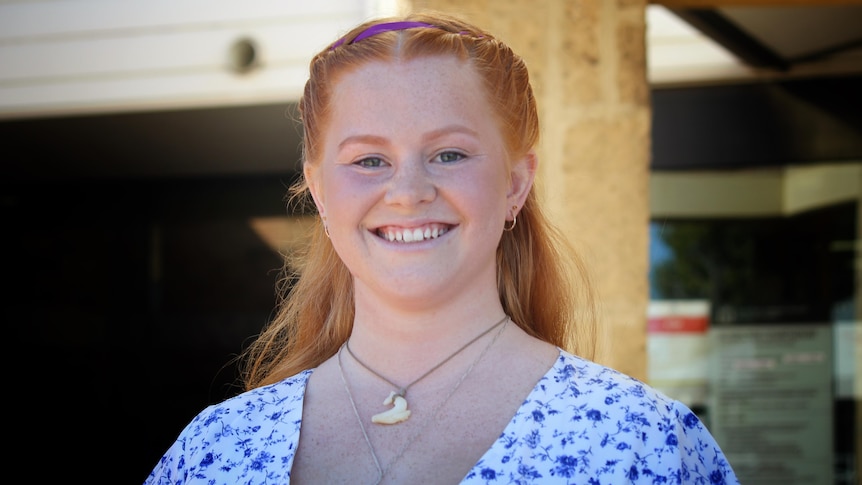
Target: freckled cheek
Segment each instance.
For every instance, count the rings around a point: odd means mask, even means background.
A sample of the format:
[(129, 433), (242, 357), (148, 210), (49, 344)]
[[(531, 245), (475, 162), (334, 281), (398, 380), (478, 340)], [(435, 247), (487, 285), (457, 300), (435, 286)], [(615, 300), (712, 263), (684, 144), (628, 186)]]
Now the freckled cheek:
[(492, 177), (465, 177), (449, 187), (451, 194), (456, 194), (462, 205), (476, 215), (480, 216), (487, 226), (493, 227), (506, 217), (506, 196), (505, 187), (496, 185), (488, 179)]
[(326, 181), (325, 188), (327, 204), (326, 205), (330, 221), (342, 221), (346, 224), (356, 225), (359, 221), (376, 202), (380, 197), (380, 189), (379, 184), (362, 177), (339, 176), (341, 177), (331, 177)]
[(485, 212), (486, 217), (484, 217), (485, 225), (489, 230), (494, 230), (499, 229), (505, 219), (506, 215), (500, 209), (499, 205), (495, 205), (487, 208)]

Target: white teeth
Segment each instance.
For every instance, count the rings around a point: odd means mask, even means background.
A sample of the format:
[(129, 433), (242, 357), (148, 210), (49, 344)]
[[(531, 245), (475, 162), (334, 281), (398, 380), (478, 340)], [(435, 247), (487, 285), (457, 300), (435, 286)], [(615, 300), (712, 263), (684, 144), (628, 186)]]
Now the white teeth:
[(443, 235), (448, 231), (444, 228), (433, 227), (435, 228), (430, 228), (399, 231), (389, 231), (385, 233), (381, 233), (381, 237), (382, 237), (391, 242), (396, 241), (408, 243), (411, 242), (419, 242), (428, 239), (433, 239)]

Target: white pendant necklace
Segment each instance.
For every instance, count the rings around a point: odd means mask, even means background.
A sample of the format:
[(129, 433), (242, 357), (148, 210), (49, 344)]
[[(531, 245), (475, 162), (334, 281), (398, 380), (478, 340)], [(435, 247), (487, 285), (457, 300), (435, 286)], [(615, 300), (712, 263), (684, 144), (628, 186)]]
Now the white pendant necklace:
[(404, 386), (400, 386), (378, 372), (368, 366), (355, 355), (350, 348), (349, 343), (349, 338), (344, 345), (352, 358), (364, 368), (373, 374), (386, 382), (395, 388), (383, 402), (384, 406), (392, 405), (392, 408), (372, 416), (372, 422), (379, 424), (395, 424), (407, 420), (410, 416), (411, 412), (408, 408), (408, 404), (406, 398), (407, 390), (412, 386), (426, 377), (478, 340), (497, 327), (507, 321), (508, 316), (504, 316), (501, 320), (465, 344), (463, 346), (416, 379)]
[[(430, 414), (427, 420), (407, 441), (398, 453), (390, 462), (384, 470), (382, 466), (370, 439), (344, 374), (341, 359), (342, 350), (346, 347), (350, 351), (346, 341), (339, 349), (337, 356), (337, 363), (339, 368), (340, 376), (354, 413), (372, 457), (378, 474), (373, 484), (379, 485), (386, 474), (405, 453), (410, 445), (416, 440), (430, 423), (434, 422), (437, 415), (471, 372), (476, 365), (493, 345), (506, 328), (504, 324), (493, 338), (461, 376), (454, 386)], [(405, 394), (406, 389), (417, 382), (477, 340), (505, 322), (510, 321), (507, 315), (503, 319), (485, 331), (419, 378), (404, 387)], [(399, 387), (381, 376), (357, 360), (365, 368), (393, 385)]]

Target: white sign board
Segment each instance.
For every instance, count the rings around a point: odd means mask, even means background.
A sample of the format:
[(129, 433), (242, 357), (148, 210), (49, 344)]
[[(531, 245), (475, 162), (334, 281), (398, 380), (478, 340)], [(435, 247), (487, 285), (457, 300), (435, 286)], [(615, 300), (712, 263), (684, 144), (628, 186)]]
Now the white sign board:
[(826, 324), (812, 325), (754, 325), (714, 328), (712, 332), (711, 430), (742, 483), (772, 483), (786, 485), (830, 485), (834, 484), (833, 471), (832, 327)]

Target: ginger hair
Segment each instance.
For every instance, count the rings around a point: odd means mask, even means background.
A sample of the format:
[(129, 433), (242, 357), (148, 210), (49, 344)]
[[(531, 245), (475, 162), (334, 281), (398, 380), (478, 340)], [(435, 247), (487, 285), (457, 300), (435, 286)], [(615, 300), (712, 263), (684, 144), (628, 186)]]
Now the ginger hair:
[[(332, 88), (342, 75), (370, 61), (404, 61), (429, 56), (455, 56), (477, 71), (501, 130), (509, 160), (522, 157), (539, 142), (539, 123), (536, 104), (525, 62), (507, 46), (488, 32), (462, 20), (441, 13), (425, 12), (398, 18), (375, 19), (355, 27), (342, 38), (343, 45), (331, 44), (310, 61), (310, 75), (299, 103), (299, 113), (303, 128), (303, 164), (320, 164), (320, 145), (331, 111)], [(592, 286), (585, 265), (543, 213), (533, 186), (517, 218), (516, 228), (503, 234), (497, 249), (497, 284), (502, 306), (515, 323), (532, 336), (587, 358), (594, 358), (596, 309)], [(326, 236), (321, 221), (316, 221), (307, 248), (288, 257), (278, 284), (278, 309), (274, 318), (241, 354), (244, 387), (250, 389), (276, 382), (304, 370), (316, 367), (335, 354), (352, 330), (354, 309), (352, 277)], [(350, 42), (371, 25), (394, 21), (416, 21), (428, 23), (438, 28), (414, 28), (379, 33), (355, 43)], [(307, 203), (310, 198), (306, 181), (301, 179), (290, 188), (289, 200)]]

